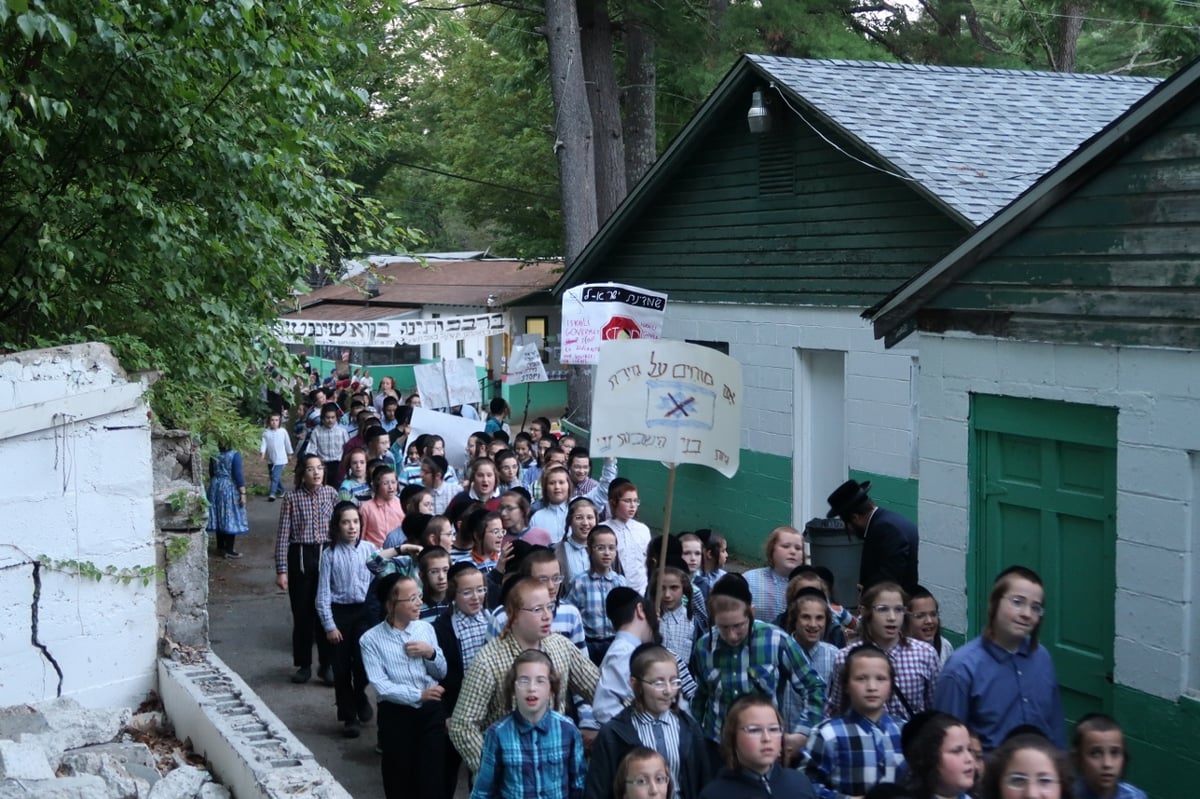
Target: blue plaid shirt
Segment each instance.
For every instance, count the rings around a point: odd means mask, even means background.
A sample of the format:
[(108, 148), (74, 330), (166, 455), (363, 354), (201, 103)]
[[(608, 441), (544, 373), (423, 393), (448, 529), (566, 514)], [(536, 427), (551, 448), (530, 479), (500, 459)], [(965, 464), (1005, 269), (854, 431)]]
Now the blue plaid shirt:
[(807, 741), (805, 769), (821, 799), (835, 799), (846, 796), (862, 796), (872, 787), (882, 782), (895, 782), (897, 769), (905, 761), (902, 752), (900, 726), (894, 718), (885, 713), (875, 723), (851, 709), (844, 716), (824, 721), (813, 730)]
[[(821, 718), (821, 709), (825, 700), (825, 689), (820, 677), (808, 664), (797, 642), (776, 626), (754, 620), (745, 640), (737, 648), (726, 645), (715, 629), (696, 640), (689, 669), (697, 683), (697, 691), (691, 709), (709, 740), (719, 741), (722, 725), (730, 707), (737, 698), (749, 693), (761, 693), (773, 699), (783, 715), (788, 732), (806, 734)], [(798, 695), (794, 700), (787, 697), (789, 691)], [(803, 708), (803, 715), (797, 719), (797, 708)]]
[(564, 601), (578, 608), (582, 616), (585, 634), (587, 639), (603, 639), (613, 637), (615, 633), (606, 613), (605, 602), (608, 594), (614, 587), (629, 586), (624, 576), (611, 571), (602, 577), (593, 570), (589, 571), (574, 578)]
[(531, 724), (515, 711), (490, 727), (486, 732), (480, 767), (470, 795), (471, 799), (490, 799), (501, 796), (507, 799), (580, 799), (583, 795), (586, 773), (582, 736), (570, 719), (552, 710), (548, 710), (536, 724)]

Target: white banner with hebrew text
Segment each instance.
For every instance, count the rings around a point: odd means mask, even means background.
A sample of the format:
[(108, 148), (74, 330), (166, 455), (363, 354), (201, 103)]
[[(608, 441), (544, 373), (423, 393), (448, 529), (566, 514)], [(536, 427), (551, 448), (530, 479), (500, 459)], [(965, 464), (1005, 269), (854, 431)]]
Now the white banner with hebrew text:
[(397, 344), (414, 345), (451, 342), (477, 336), (489, 336), (506, 332), (508, 328), (505, 313), (489, 313), (471, 316), (445, 317), (434, 319), (409, 319), (366, 321), (279, 319), (277, 323), (277, 337), (284, 343), (310, 343), (320, 345), (355, 347), (389, 347)]

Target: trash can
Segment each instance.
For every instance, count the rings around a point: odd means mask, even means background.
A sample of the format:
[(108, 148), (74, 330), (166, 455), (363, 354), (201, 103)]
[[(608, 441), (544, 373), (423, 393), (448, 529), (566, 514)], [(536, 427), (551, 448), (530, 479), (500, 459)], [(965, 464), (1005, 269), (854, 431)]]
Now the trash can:
[(804, 531), (809, 543), (813, 565), (822, 566), (831, 570), (835, 580), (831, 602), (852, 608), (858, 604), (857, 585), (863, 541), (849, 530), (840, 519), (814, 518), (807, 523)]

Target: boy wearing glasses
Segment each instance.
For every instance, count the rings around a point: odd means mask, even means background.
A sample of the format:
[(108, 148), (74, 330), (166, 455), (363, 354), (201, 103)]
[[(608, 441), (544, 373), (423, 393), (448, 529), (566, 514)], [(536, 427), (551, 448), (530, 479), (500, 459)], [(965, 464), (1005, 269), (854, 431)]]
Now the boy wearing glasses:
[(446, 745), (446, 718), (443, 687), (437, 682), (446, 676), (447, 664), (431, 624), (420, 620), (421, 594), (417, 581), (412, 577), (393, 574), (382, 579), (377, 586), (381, 598), (386, 597), (387, 619), (364, 633), (360, 641), (363, 663), (368, 677), (378, 696), (378, 741), (382, 752), (381, 769), (385, 798), (394, 799), (415, 795), (435, 799), (446, 799), (444, 772)]
[(1037, 641), (1044, 612), (1044, 585), (1036, 572), (1021, 566), (1012, 566), (1002, 572), (995, 580), (988, 602), (988, 621), (982, 635), (968, 642), (953, 653), (943, 669), (935, 687), (933, 705), (935, 709), (954, 715), (980, 736), (984, 750), (989, 752), (999, 747), (1012, 729), (1024, 725), (1036, 727), (1061, 749), (1065, 747), (1064, 715), (1054, 664), (1047, 649)]

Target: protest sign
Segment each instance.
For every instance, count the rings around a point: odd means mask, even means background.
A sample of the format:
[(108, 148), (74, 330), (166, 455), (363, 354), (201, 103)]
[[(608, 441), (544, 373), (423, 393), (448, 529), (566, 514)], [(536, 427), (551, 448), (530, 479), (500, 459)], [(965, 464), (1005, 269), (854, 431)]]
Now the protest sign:
[(419, 435), (428, 434), (441, 436), (445, 443), (445, 456), (450, 464), (462, 474), (467, 464), (467, 458), (465, 448), (467, 441), (471, 434), (484, 431), (483, 421), (467, 419), (422, 407), (413, 409), (412, 421), (409, 441), (415, 441)]
[(352, 347), (390, 347), (398, 344), (411, 345), (454, 342), (471, 337), (497, 335), (508, 331), (508, 325), (505, 313), (498, 312), (469, 316), (444, 317), (433, 319), (399, 319), (374, 321), (340, 320), (311, 320), (287, 318), (277, 319), (276, 335), (283, 343), (300, 343)]
[(562, 307), (561, 364), (595, 364), (598, 360), (601, 342), (625, 339), (659, 339), (668, 295), (622, 284), (582, 284), (565, 292)]
[(414, 365), (413, 369), (418, 391), (426, 408), (448, 408), (458, 405), (479, 403), (481, 395), (476, 367), (472, 359), (464, 358), (431, 363)]
[(601, 346), (593, 392), (591, 454), (606, 457), (614, 456), (663, 461), (670, 464), (691, 463), (708, 466), (731, 478), (739, 466), (742, 386), (742, 368), (737, 361), (710, 348), (679, 341), (655, 340), (605, 341)]
[(537, 336), (515, 338), (508, 359), (508, 367), (505, 377), (505, 382), (509, 384), (516, 384), (534, 382), (546, 382), (548, 378), (537, 343)]

